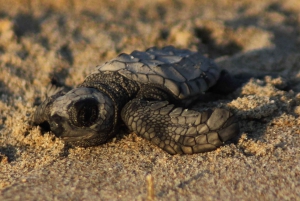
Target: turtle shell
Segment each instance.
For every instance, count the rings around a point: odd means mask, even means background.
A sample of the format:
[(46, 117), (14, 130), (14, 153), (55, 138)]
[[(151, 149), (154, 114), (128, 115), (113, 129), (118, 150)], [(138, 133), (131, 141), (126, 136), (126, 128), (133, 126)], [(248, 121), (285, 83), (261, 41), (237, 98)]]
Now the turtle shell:
[(205, 57), (199, 53), (184, 49), (177, 49), (171, 46), (168, 46), (161, 49), (155, 47), (147, 49), (146, 51), (134, 51), (130, 54), (126, 54), (124, 53), (100, 66), (97, 69), (98, 72), (115, 71), (127, 78), (144, 84), (154, 84), (159, 87), (170, 91), (176, 97), (180, 99), (184, 99), (189, 97), (198, 95), (204, 92), (214, 85), (219, 78), (220, 70), (218, 66), (211, 60)]

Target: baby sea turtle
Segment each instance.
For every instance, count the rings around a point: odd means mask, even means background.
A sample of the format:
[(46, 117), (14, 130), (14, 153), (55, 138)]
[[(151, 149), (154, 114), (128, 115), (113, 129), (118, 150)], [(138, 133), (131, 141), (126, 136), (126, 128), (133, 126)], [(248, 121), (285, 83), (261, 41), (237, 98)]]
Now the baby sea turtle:
[(233, 91), (232, 79), (226, 71), (220, 69), (214, 62), (198, 53), (187, 50), (177, 49), (171, 46), (160, 49), (155, 47), (142, 51), (134, 51), (130, 54), (123, 53), (100, 66), (85, 79), (83, 83), (68, 92), (61, 90), (53, 90), (47, 98), (36, 110), (33, 117), (33, 123), (38, 124), (48, 123), (52, 132), (65, 141), (77, 146), (92, 146), (105, 143), (109, 139), (115, 136), (122, 121), (132, 131), (171, 154), (190, 154), (214, 150), (226, 141), (239, 133), (239, 126), (235, 117), (227, 110), (218, 108), (200, 112), (193, 110), (184, 109), (207, 91), (216, 91), (226, 93)]

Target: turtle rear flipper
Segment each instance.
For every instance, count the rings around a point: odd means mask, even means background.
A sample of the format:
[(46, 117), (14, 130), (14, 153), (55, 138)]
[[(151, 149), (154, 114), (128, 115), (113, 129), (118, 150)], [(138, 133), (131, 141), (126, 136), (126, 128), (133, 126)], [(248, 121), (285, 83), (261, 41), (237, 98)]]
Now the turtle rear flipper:
[(190, 154), (211, 151), (222, 145), (226, 141), (239, 134), (239, 126), (235, 117), (227, 110), (218, 108), (202, 112), (191, 110), (185, 110), (181, 108), (177, 108), (173, 105), (168, 103), (168, 101), (148, 101), (141, 99), (135, 99), (126, 104), (126, 105), (123, 109), (121, 115), (124, 122), (134, 132), (171, 154)]

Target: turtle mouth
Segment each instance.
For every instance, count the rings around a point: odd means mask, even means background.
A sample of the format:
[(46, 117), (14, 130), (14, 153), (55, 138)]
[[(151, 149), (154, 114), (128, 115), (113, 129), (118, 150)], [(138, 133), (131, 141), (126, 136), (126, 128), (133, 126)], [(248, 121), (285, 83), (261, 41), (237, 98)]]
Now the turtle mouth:
[(63, 141), (68, 142), (74, 142), (79, 141), (90, 140), (98, 137), (93, 133), (88, 133), (90, 134), (87, 134), (79, 136), (68, 136), (60, 137)]

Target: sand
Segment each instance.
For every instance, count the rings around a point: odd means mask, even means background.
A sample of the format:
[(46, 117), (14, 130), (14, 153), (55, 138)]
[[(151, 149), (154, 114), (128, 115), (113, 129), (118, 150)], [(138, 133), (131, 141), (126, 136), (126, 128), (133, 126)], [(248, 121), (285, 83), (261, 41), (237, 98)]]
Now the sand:
[[(300, 4), (300, 0), (266, 0), (262, 1), (244, 0), (185, 0), (108, 1), (104, 2), (92, 0), (83, 1), (77, 0), (40, 1), (36, 0), (20, 1), (14, 0), (8, 1), (0, 0), (0, 200), (212, 200), (300, 200)], [(241, 134), (213, 152), (200, 154), (171, 156), (133, 133), (122, 131), (108, 143), (100, 146), (87, 148), (68, 148), (50, 132), (43, 132), (40, 127), (29, 125), (29, 120), (36, 107), (43, 99), (52, 77), (69, 86), (76, 86), (98, 65), (123, 52), (129, 53), (134, 50), (142, 50), (154, 46), (162, 47), (166, 45), (172, 45), (179, 48), (186, 48), (200, 52), (216, 61), (218, 65), (244, 81), (234, 93), (213, 102), (200, 102), (196, 107), (219, 106), (228, 108), (240, 118)]]

